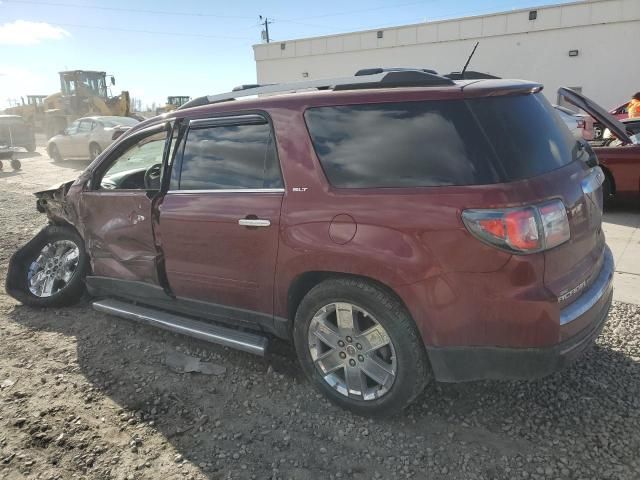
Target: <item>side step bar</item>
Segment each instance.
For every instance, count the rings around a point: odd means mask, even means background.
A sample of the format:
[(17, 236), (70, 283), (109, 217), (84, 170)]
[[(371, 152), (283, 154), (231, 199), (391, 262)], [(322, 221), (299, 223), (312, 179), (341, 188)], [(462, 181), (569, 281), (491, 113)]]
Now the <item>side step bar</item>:
[(97, 311), (106, 313), (123, 318), (137, 321), (178, 333), (197, 338), (254, 354), (264, 356), (268, 345), (268, 339), (263, 336), (207, 323), (148, 307), (133, 304), (114, 299), (104, 299), (92, 302), (93, 308)]

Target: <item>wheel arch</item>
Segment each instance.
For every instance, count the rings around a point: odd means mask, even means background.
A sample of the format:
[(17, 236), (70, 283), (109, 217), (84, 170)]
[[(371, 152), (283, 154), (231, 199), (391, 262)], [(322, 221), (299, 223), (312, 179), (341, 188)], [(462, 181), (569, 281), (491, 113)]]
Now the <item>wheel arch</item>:
[(308, 271), (298, 274), (290, 283), (287, 290), (286, 315), (289, 329), (292, 329), (296, 313), (301, 302), (308, 292), (317, 285), (327, 280), (340, 278), (355, 279), (370, 282), (386, 292), (397, 300), (403, 307), (416, 325), (418, 326), (405, 302), (402, 298), (392, 287), (381, 281), (372, 277), (364, 275), (334, 271), (315, 271)]

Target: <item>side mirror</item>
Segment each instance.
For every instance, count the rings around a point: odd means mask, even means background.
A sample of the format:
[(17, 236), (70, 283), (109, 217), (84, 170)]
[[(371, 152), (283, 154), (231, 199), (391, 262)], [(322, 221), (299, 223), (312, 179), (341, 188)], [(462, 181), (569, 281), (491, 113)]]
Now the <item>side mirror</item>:
[(57, 133), (60, 135), (68, 135), (68, 132), (66, 128), (61, 130)]

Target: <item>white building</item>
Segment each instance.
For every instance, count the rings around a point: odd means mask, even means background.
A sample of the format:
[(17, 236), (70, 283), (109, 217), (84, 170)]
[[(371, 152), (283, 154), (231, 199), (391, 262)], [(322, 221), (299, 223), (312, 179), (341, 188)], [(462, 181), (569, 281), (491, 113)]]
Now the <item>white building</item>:
[(640, 63), (637, 50), (640, 45), (640, 0), (585, 0), (580, 2), (389, 28), (263, 44), (254, 46), (258, 84), (351, 75), (361, 68), (383, 66), (432, 68), (442, 73), (461, 70), (476, 41), (481, 42), (468, 68), (506, 78), (519, 78), (539, 81), (545, 85), (545, 94), (550, 101), (557, 102), (557, 89), (561, 86), (576, 87), (605, 107), (618, 106), (640, 89)]

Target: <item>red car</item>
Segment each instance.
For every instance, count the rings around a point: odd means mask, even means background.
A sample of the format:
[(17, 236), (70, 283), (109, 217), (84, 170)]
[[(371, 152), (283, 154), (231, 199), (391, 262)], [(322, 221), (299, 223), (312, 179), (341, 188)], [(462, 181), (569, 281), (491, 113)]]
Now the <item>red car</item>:
[(66, 305), (79, 300), (86, 285), (98, 310), (263, 355), (271, 335), (294, 341), (301, 367), (311, 382), (333, 402), (363, 415), (386, 415), (399, 411), (417, 397), (431, 378), (447, 382), (487, 379), (534, 378), (557, 371), (589, 347), (602, 329), (612, 300), (613, 260), (601, 227), (603, 175), (589, 146), (573, 137), (542, 94), (540, 84), (515, 80), (453, 80), (430, 71), (370, 69), (353, 77), (278, 85), (240, 87), (235, 92), (196, 99), (177, 110), (133, 127), (102, 153), (75, 182), (38, 194), (38, 207), (52, 223), (11, 258), (6, 285), (8, 293), (26, 304), (41, 307)]
[(561, 88), (558, 93), (565, 98), (568, 102), (585, 111), (613, 134), (615, 138), (607, 140), (601, 140), (593, 142), (593, 149), (596, 153), (601, 167), (605, 174), (605, 181), (603, 187), (605, 203), (614, 198), (636, 201), (640, 200), (640, 137), (630, 126), (617, 120), (612, 114), (607, 112), (596, 103), (579, 93), (567, 88)]

